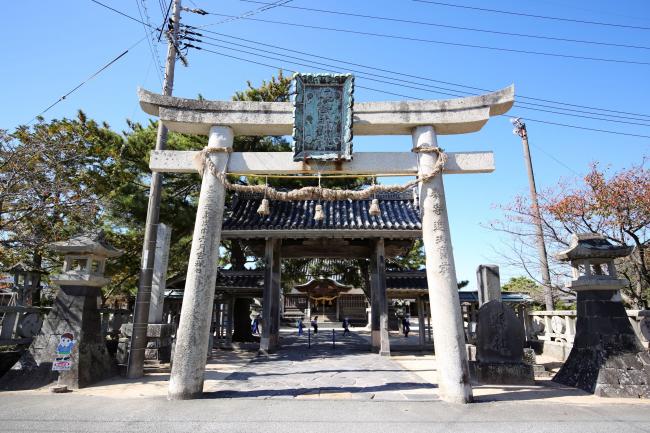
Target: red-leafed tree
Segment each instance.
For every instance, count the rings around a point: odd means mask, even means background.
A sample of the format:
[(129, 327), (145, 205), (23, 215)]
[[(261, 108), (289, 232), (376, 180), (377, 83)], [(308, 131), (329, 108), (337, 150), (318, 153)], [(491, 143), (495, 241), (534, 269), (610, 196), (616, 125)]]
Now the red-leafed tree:
[[(623, 292), (626, 301), (633, 307), (646, 308), (650, 297), (650, 170), (645, 166), (647, 162), (645, 158), (638, 164), (611, 174), (594, 163), (582, 181), (563, 181), (539, 194), (540, 210), (553, 278), (556, 291), (562, 291), (568, 276), (568, 266), (558, 263), (554, 258), (555, 253), (568, 247), (571, 234), (588, 232), (602, 234), (613, 243), (619, 245), (625, 244), (635, 247), (631, 256), (616, 261), (617, 271), (630, 282)], [(511, 234), (514, 241), (510, 250), (503, 255), (511, 265), (522, 266), (531, 278), (536, 279), (539, 274), (537, 270), (538, 261), (535, 248), (535, 229), (529, 200), (519, 195), (510, 203), (500, 207), (505, 212), (505, 219), (490, 223), (491, 228)]]

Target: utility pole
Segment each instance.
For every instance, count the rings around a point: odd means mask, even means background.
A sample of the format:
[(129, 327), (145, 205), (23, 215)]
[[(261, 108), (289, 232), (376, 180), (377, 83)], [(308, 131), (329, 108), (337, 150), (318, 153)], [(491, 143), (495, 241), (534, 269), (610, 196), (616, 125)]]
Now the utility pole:
[(554, 306), (550, 275), (546, 248), (543, 233), (542, 221), (540, 214), (537, 194), (532, 162), (530, 154), (526, 125), (521, 118), (514, 118), (510, 120), (514, 127), (513, 133), (521, 137), (522, 141), (524, 157), (527, 169), (532, 207), (533, 217), (536, 230), (537, 246), (544, 290), (545, 310), (553, 310)]
[[(142, 263), (134, 311), (133, 326), (127, 372), (128, 378), (139, 378), (143, 376), (144, 357), (147, 341), (147, 328), (148, 324), (154, 263), (157, 239), (157, 232), (159, 221), (162, 181), (162, 174), (153, 171), (151, 178), (150, 192), (148, 206), (142, 257)], [(173, 90), (174, 74), (179, 38), (181, 0), (173, 0), (171, 29), (168, 39), (168, 46), (163, 87), (163, 95), (170, 96)], [(159, 119), (158, 131), (155, 150), (164, 150), (166, 146), (168, 130)], [(165, 22), (162, 27), (163, 31), (167, 23)]]

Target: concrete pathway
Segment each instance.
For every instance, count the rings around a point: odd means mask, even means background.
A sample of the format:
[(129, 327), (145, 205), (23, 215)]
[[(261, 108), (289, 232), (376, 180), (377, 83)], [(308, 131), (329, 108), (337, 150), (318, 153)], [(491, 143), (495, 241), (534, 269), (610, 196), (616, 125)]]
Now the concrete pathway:
[(344, 337), (338, 329), (333, 340), (332, 329), (322, 328), (317, 335), (308, 334), (298, 337), (294, 330), (283, 332), (281, 336), (281, 349), (267, 357), (258, 357), (212, 386), (216, 391), (207, 393), (205, 397), (244, 398), (351, 399), (397, 401), (416, 400), (425, 401), (438, 399), (435, 386), (386, 357), (381, 357), (370, 352), (367, 337), (354, 333)]

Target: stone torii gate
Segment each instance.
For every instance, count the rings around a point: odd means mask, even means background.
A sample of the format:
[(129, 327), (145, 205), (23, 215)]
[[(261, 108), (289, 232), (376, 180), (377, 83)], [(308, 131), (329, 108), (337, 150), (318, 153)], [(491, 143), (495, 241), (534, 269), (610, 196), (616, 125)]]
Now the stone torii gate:
[[(190, 399), (202, 395), (208, 340), (224, 208), (225, 185), (204, 167), (183, 301), (168, 395), (169, 399)], [(422, 214), (422, 233), (426, 256), (426, 268), (431, 309), (441, 398), (449, 402), (466, 403), (472, 400), (456, 277), (442, 175), (420, 183), (420, 207)], [(369, 102), (355, 104), (352, 122), (354, 135), (411, 135), (414, 148), (437, 147), (437, 136), (479, 131), (491, 116), (505, 114), (514, 103), (514, 85), (492, 93), (458, 99), (421, 101)], [(183, 133), (208, 135), (208, 148), (231, 149), (235, 135), (292, 135), (294, 105), (289, 102), (208, 101), (165, 96), (138, 89), (140, 104), (146, 113), (157, 116), (170, 130)], [(439, 154), (430, 152), (420, 154), (405, 152), (356, 152), (353, 160), (330, 162), (304, 160), (295, 162), (293, 152), (212, 152), (207, 155), (218, 170), (240, 175), (305, 174), (329, 174), (374, 175), (387, 173), (421, 177), (433, 172)], [(493, 152), (449, 153), (444, 168), (444, 174), (488, 173), (494, 170)], [(199, 151), (164, 151), (152, 151), (150, 165), (152, 172), (183, 173), (198, 172), (194, 160)]]

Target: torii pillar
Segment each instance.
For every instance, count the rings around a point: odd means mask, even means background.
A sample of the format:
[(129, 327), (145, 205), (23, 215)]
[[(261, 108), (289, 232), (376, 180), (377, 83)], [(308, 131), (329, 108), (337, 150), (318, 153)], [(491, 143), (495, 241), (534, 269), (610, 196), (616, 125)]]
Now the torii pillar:
[[(422, 230), (426, 261), (426, 268), (431, 312), (434, 322), (433, 328), (437, 370), (440, 372), (438, 382), (443, 399), (448, 402), (465, 403), (472, 401), (472, 396), (458, 291), (442, 173), (427, 181), (420, 183), (420, 207), (422, 215)], [(437, 147), (437, 136), (433, 126), (419, 126), (412, 130), (413, 148)], [(424, 176), (432, 172), (439, 155), (435, 153), (420, 153), (420, 176)]]
[[(206, 165), (203, 169), (201, 187), (195, 223), (185, 288), (177, 334), (173, 364), (170, 377), (168, 399), (190, 399), (200, 397), (203, 390), (204, 374), (214, 298), (214, 285), (216, 280), (225, 196), (225, 188), (222, 182), (210, 173)], [(208, 147), (226, 148), (232, 147), (234, 136), (231, 128), (224, 126), (214, 126), (210, 129)], [(227, 153), (212, 154), (208, 155), (219, 170), (225, 170), (228, 160)]]

